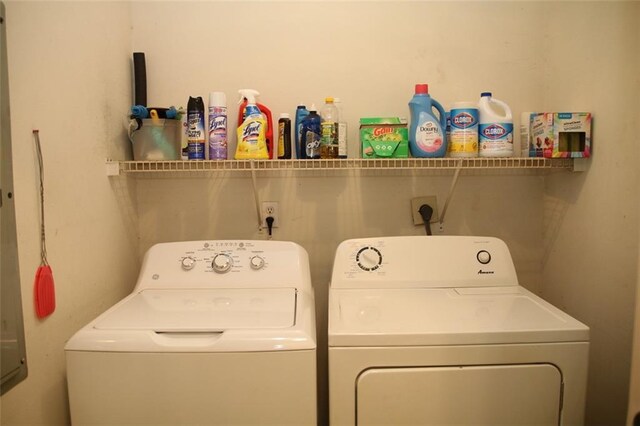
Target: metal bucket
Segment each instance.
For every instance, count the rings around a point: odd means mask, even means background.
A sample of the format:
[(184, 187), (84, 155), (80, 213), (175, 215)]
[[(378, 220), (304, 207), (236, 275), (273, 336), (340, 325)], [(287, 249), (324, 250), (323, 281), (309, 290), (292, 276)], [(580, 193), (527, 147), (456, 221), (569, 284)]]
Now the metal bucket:
[(143, 119), (140, 127), (136, 129), (137, 125), (134, 119), (129, 129), (129, 137), (132, 143), (134, 160), (139, 161), (148, 161), (181, 160), (181, 121), (173, 119)]

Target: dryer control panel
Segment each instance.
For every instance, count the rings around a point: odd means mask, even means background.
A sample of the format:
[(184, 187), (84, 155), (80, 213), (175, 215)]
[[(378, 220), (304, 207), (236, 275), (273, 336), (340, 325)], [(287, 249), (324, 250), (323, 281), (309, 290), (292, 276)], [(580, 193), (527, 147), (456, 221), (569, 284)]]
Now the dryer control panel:
[(331, 286), (347, 288), (423, 288), (490, 286), (512, 286), (518, 284), (516, 273), (508, 248), (504, 242), (496, 238), (488, 237), (409, 236), (405, 237), (385, 237), (347, 240), (338, 246), (334, 263)]
[(300, 287), (300, 282), (307, 283), (311, 287), (308, 269), (308, 255), (302, 247), (292, 242), (272, 241), (214, 240), (216, 241), (201, 241), (166, 243), (158, 244), (150, 248), (145, 257), (136, 288), (245, 288)]

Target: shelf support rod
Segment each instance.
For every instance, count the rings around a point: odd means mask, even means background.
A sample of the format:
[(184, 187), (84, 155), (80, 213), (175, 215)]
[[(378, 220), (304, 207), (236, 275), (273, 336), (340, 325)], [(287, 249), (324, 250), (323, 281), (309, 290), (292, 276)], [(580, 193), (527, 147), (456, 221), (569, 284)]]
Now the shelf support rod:
[(255, 162), (254, 160), (249, 160), (251, 167), (251, 174), (253, 190), (256, 208), (258, 224), (258, 230), (261, 231), (262, 229), (262, 225), (260, 211), (260, 203), (257, 185)]
[(442, 212), (439, 219), (439, 223), (441, 230), (443, 227), (444, 219), (450, 202), (454, 192), (459, 176), (462, 166), (463, 160), (459, 159), (456, 164), (456, 168), (449, 190)]

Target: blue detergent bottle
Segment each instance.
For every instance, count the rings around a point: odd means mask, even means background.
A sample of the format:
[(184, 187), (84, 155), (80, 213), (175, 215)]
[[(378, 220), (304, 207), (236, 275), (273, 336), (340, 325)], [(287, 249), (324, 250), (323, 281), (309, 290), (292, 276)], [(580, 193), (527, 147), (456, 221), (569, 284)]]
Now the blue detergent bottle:
[[(411, 122), (409, 132), (409, 140), (410, 150), (413, 157), (427, 157), (431, 158), (440, 157), (444, 157), (447, 151), (447, 143), (445, 131), (446, 127), (446, 115), (444, 110), (440, 103), (430, 97), (427, 84), (416, 84), (415, 89), (415, 93), (412, 99), (409, 103), (411, 118)], [(439, 113), (437, 118), (434, 109)]]
[(309, 111), (307, 110), (305, 105), (301, 104), (297, 106), (295, 117), (294, 142), (295, 146), (296, 156), (299, 159), (306, 159), (306, 151), (305, 147), (301, 145), (302, 121), (309, 115)]

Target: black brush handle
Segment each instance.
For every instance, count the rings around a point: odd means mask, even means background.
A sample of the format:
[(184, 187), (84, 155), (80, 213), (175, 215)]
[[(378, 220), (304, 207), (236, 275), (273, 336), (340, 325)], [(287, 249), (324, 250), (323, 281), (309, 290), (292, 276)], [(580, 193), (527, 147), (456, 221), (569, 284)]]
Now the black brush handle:
[(135, 100), (134, 105), (138, 105), (147, 106), (147, 90), (146, 71), (145, 54), (142, 52), (134, 52), (133, 56), (135, 91)]

